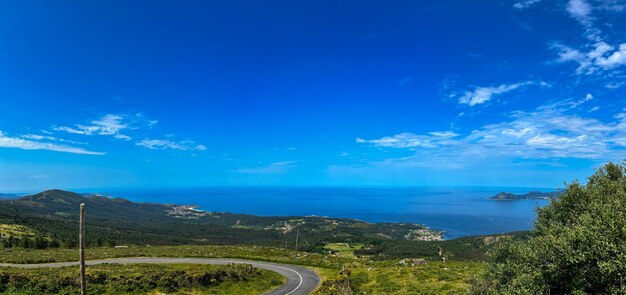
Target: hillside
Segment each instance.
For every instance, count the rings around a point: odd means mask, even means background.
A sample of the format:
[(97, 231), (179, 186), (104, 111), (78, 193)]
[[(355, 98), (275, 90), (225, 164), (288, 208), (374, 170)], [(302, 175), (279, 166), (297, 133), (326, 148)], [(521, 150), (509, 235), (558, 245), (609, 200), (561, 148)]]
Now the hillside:
[(251, 215), (200, 211), (191, 206), (144, 203), (137, 203), (119, 198), (110, 198), (98, 195), (80, 194), (58, 190), (50, 190), (45, 192), (10, 200), (0, 200), (0, 224), (20, 226), (21, 231), (1, 232), (3, 239), (27, 237), (32, 238), (38, 237), (48, 241), (57, 241), (64, 246), (73, 247), (76, 240), (79, 203), (86, 203), (86, 233), (88, 246), (123, 244), (154, 245), (197, 244), (251, 244), (283, 247), (285, 243), (292, 248), (296, 237), (296, 231), (300, 233), (300, 248), (304, 250), (320, 250), (324, 242), (333, 242), (381, 240), (434, 240), (441, 239), (441, 233), (430, 230), (421, 225), (409, 223), (368, 223), (351, 219), (320, 217), (263, 217)]

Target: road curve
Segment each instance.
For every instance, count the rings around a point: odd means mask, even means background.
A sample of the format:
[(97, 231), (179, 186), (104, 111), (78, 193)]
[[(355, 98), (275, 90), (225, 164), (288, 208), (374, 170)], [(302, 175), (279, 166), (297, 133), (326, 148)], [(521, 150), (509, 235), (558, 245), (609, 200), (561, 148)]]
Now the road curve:
[[(210, 264), (215, 265), (232, 264), (249, 264), (259, 268), (276, 272), (282, 275), (286, 278), (286, 283), (280, 287), (263, 294), (266, 295), (303, 295), (310, 294), (316, 288), (320, 281), (319, 276), (312, 270), (302, 267), (292, 265), (236, 259), (220, 258), (155, 258), (142, 257), (138, 258), (117, 258), (85, 261), (87, 265), (106, 264), (134, 264), (138, 263), (159, 264), (171, 263), (176, 264)], [(27, 264), (12, 264), (0, 263), (0, 267), (33, 268), (61, 267), (78, 265), (78, 262), (59, 262), (57, 263)]]

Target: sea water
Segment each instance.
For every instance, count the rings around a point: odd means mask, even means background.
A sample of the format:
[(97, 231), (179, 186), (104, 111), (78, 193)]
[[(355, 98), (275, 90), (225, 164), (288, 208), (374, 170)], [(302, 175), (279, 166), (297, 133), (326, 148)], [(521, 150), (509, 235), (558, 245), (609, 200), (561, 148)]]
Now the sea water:
[(547, 205), (549, 200), (525, 200), (497, 201), (489, 198), (500, 192), (525, 193), (532, 190), (550, 191), (550, 189), (532, 188), (480, 187), (446, 188), (438, 187), (384, 188), (359, 188), (299, 187), (220, 187), (214, 188), (138, 189), (113, 189), (92, 191), (110, 196), (126, 198), (132, 201), (177, 204), (196, 204), (201, 210), (210, 211), (253, 214), (264, 216), (306, 216), (310, 215), (351, 218), (371, 222), (408, 222), (422, 224), (431, 228), (444, 231), (445, 238), (449, 239), (467, 236), (495, 234), (530, 229), (536, 217), (536, 208)]

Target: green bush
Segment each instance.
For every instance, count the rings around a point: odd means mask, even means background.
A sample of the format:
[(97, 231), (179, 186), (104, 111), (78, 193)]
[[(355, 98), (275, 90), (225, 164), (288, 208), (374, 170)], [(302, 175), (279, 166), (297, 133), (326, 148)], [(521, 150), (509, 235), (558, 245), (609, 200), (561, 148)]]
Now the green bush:
[(490, 294), (626, 294), (626, 187), (625, 166), (612, 163), (608, 163), (593, 174), (585, 185), (575, 182), (567, 186), (565, 193), (558, 199), (552, 201), (550, 205), (538, 210), (538, 217), (528, 242), (507, 240), (498, 244), (490, 254), (492, 262), (483, 278), (475, 282), (472, 289), (473, 293)]

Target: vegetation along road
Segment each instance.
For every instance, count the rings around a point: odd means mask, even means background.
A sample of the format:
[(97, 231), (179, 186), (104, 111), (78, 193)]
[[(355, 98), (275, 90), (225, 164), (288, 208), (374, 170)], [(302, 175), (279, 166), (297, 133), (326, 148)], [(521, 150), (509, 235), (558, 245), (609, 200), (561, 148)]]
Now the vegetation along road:
[[(249, 264), (255, 267), (268, 270), (273, 271), (282, 275), (286, 278), (286, 283), (280, 287), (265, 294), (272, 295), (300, 295), (309, 294), (318, 286), (320, 279), (318, 275), (313, 271), (306, 268), (290, 265), (234, 259), (208, 258), (116, 258), (112, 259), (91, 260), (86, 262), (87, 265), (106, 264), (131, 264), (135, 263), (150, 264), (162, 264), (166, 263), (185, 264)], [(59, 262), (57, 263), (27, 264), (10, 264), (0, 263), (0, 267), (35, 268), (62, 267), (78, 265), (78, 262)]]

